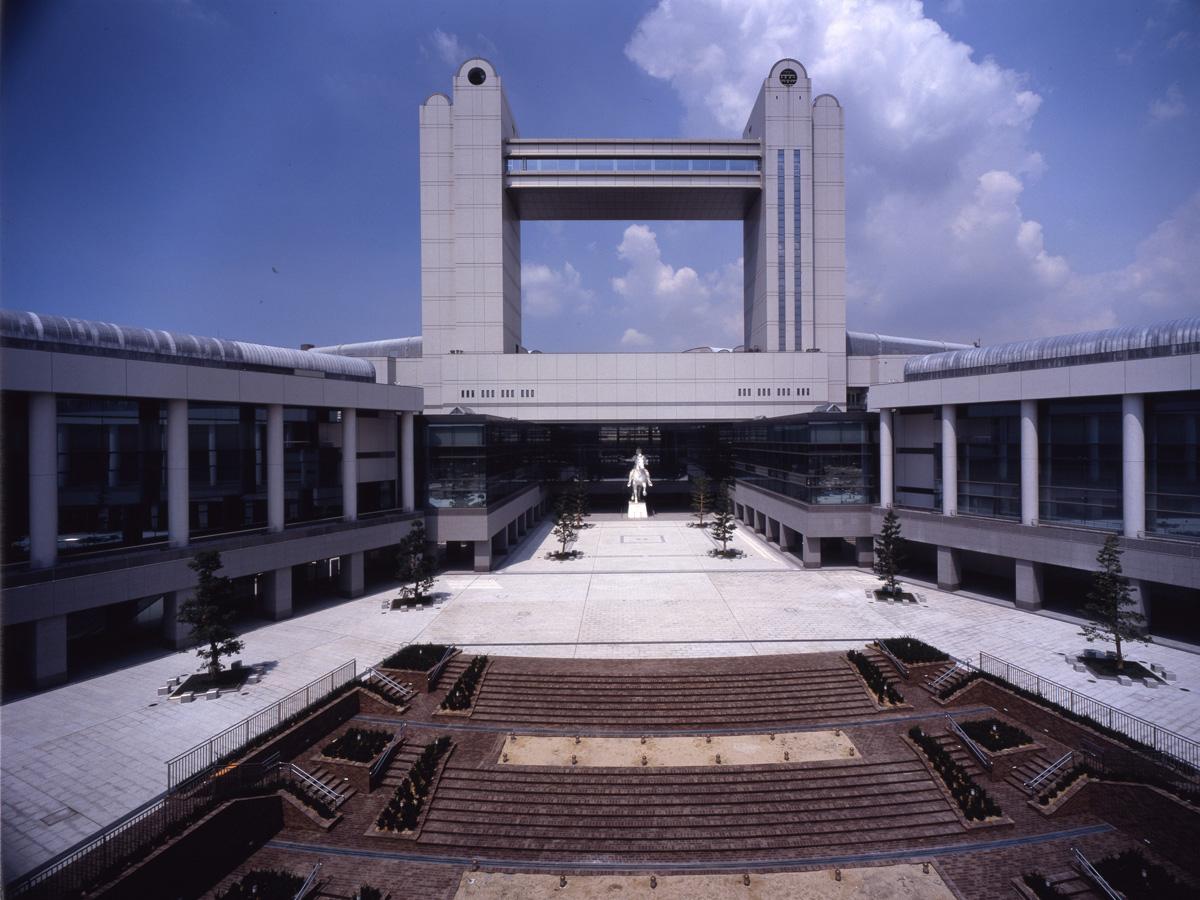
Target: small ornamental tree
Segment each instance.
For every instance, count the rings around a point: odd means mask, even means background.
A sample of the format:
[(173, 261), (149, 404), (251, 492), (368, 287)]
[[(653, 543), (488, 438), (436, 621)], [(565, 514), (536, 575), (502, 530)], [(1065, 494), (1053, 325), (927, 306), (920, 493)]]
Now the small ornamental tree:
[(729, 556), (728, 543), (732, 538), (737, 527), (729, 498), (728, 486), (723, 484), (715, 499), (715, 506), (712, 516), (712, 521), (708, 527), (713, 538), (721, 543), (722, 547), (720, 556)]
[(1122, 641), (1150, 642), (1152, 638), (1144, 632), (1146, 619), (1144, 615), (1136, 610), (1127, 579), (1123, 577), (1120, 559), (1121, 552), (1115, 535), (1109, 535), (1097, 556), (1098, 571), (1093, 574), (1092, 587), (1082, 610), (1091, 620), (1082, 626), (1080, 633), (1089, 643), (1097, 639), (1115, 644), (1117, 669), (1124, 669)]
[(714, 500), (712, 487), (710, 479), (705, 474), (699, 474), (693, 480), (691, 507), (697, 519), (697, 527), (705, 528), (705, 516), (712, 513)]
[(215, 679), (222, 670), (221, 657), (238, 655), (244, 647), (243, 642), (237, 639), (232, 623), (234, 616), (232, 579), (214, 574), (222, 567), (220, 553), (213, 551), (204, 551), (197, 554), (187, 565), (197, 574), (197, 585), (191, 597), (181, 605), (177, 617), (179, 622), (191, 625), (190, 639), (199, 645), (196, 653), (205, 663), (210, 677)]
[(899, 520), (893, 508), (888, 510), (883, 519), (881, 532), (874, 540), (874, 572), (883, 584), (882, 593), (897, 597), (902, 589), (897, 579), (898, 568), (903, 556), (903, 542)]
[(559, 501), (555, 509), (554, 527), (551, 533), (559, 540), (561, 547), (559, 554), (560, 558), (565, 558), (568, 554), (568, 545), (576, 540), (578, 533), (578, 527), (576, 515), (572, 504), (567, 498), (563, 497)]
[(434, 583), (435, 562), (428, 550), (427, 536), (423, 522), (418, 520), (398, 545), (396, 577), (401, 583), (399, 600), (420, 604), (424, 603), (432, 590)]
[(567, 502), (573, 517), (575, 527), (577, 532), (585, 527), (584, 520), (587, 514), (587, 507), (588, 501), (587, 492), (582, 483), (577, 478), (572, 484), (567, 497)]

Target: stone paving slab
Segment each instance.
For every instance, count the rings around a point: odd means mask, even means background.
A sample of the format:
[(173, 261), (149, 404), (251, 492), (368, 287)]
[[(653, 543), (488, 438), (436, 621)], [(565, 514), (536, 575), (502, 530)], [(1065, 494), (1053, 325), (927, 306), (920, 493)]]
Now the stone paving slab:
[(910, 633), (969, 660), (984, 650), (1184, 734), (1200, 738), (1200, 656), (1157, 645), (1133, 647), (1130, 657), (1161, 664), (1178, 674), (1178, 682), (1152, 690), (1139, 685), (1123, 687), (1073, 671), (1060, 654), (1086, 648), (1075, 624), (918, 585), (924, 604), (894, 605), (864, 599), (878, 581), (867, 571), (852, 569), (803, 570), (796, 559), (740, 527), (732, 544), (747, 554), (736, 561), (707, 557), (712, 541), (683, 516), (660, 516), (632, 523), (615, 516), (596, 516), (580, 538), (585, 557), (564, 564), (543, 558), (555, 546), (547, 522), (532, 530), (491, 573), (451, 572), (439, 577), (436, 588), (444, 597), (435, 608), (381, 613), (380, 601), (396, 594), (393, 587), (353, 601), (332, 600), (305, 607), (290, 621), (251, 624), (244, 634), (246, 663), (269, 666), (262, 683), (216, 701), (163, 703), (154, 690), (172, 676), (196, 670), (197, 659), (189, 652), (145, 653), (125, 667), (7, 703), (0, 709), (3, 873), (6, 882), (165, 790), (167, 760), (354, 657), (362, 670), (408, 640), (445, 641), (474, 651), (519, 656), (598, 658), (683, 658), (842, 650), (875, 637)]

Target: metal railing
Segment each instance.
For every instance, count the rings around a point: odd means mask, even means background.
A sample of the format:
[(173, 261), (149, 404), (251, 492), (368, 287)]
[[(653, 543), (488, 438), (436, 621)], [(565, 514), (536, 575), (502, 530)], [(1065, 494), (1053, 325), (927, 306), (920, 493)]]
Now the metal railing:
[(416, 694), (416, 691), (411, 687), (397, 681), (384, 673), (373, 667), (368, 667), (363, 674), (363, 681), (369, 681), (373, 678), (378, 680), (393, 690), (400, 694), (403, 699), (408, 699)]
[(318, 861), (313, 868), (296, 894), (294, 895), (293, 900), (302, 900), (314, 887), (318, 876), (323, 864)]
[(930, 682), (929, 687), (934, 690), (938, 689), (949, 681), (960, 672), (970, 672), (976, 669), (971, 663), (952, 657), (953, 664), (950, 668), (944, 671)]
[(985, 652), (980, 651), (979, 670), (997, 677), (1023, 690), (1036, 695), (1067, 710), (1072, 713), (1090, 720), (1101, 726), (1124, 735), (1195, 770), (1200, 770), (1200, 742), (1083, 694)]
[(1109, 900), (1126, 900), (1125, 895), (1111, 887), (1108, 883), (1078, 848), (1071, 847), (1071, 851), (1077, 865), (1086, 878), (1092, 881)]
[(430, 672), (427, 680), (428, 686), (428, 690), (432, 691), (437, 684), (446, 666), (453, 657), (459, 653), (459, 648), (452, 646), (448, 646), (442, 658)]
[(369, 772), (369, 783), (373, 789), (378, 780), (387, 769), (403, 742), (406, 732), (407, 722), (402, 722), (398, 731), (379, 757), (371, 766)]
[(1032, 777), (1023, 783), (1024, 788), (1036, 795), (1052, 778), (1071, 764), (1074, 755), (1073, 751), (1069, 751), (1061, 757), (1048, 765)]
[(951, 715), (947, 714), (946, 719), (950, 726), (952, 731), (976, 758), (984, 769), (990, 772), (993, 767), (993, 763), (991, 759), (977, 744), (960, 726)]
[(350, 660), (266, 708), (258, 711), (215, 736), (168, 761), (168, 791), (177, 791), (194, 779), (206, 773), (220, 761), (244, 747), (256, 738), (269, 731), (356, 678), (356, 660)]
[(320, 781), (314, 776), (294, 763), (286, 762), (278, 764), (281, 771), (296, 778), (306, 787), (314, 790), (325, 800), (334, 805), (338, 804), (344, 799), (343, 795)]
[(874, 642), (879, 651), (886, 657), (906, 681), (910, 678), (909, 668), (895, 656), (887, 647), (883, 639), (875, 639)]

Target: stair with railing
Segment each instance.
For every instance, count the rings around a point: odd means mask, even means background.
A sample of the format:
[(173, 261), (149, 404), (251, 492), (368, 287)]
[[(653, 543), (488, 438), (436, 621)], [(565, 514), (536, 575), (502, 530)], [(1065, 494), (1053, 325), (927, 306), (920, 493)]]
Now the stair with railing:
[(971, 676), (973, 669), (956, 660), (933, 672), (924, 673), (920, 678), (920, 683), (923, 688), (936, 697), (940, 696), (943, 692), (949, 693), (966, 682)]
[(396, 706), (402, 706), (408, 703), (417, 693), (412, 683), (401, 682), (373, 667), (368, 667), (362, 677), (362, 681), (368, 684), (383, 697)]
[(302, 791), (335, 811), (354, 795), (356, 791), (343, 776), (321, 765), (310, 772), (293, 763), (283, 763), (280, 771)]
[(893, 686), (900, 685), (899, 690), (903, 693), (903, 684), (906, 680), (907, 669), (902, 662), (896, 659), (890, 654), (883, 652), (875, 646), (867, 645), (861, 652), (878, 668), (887, 683)]
[(1069, 752), (1053, 759), (1044, 753), (1038, 753), (1029, 757), (1011, 769), (1005, 780), (1028, 796), (1037, 796), (1045, 792), (1064, 774), (1072, 768), (1074, 755)]

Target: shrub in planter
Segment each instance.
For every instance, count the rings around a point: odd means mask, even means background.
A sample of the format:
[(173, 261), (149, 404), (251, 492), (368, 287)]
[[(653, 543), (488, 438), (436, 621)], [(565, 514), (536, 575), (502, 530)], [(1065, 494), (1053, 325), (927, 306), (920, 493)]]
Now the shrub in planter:
[(1033, 738), (1020, 728), (994, 718), (959, 722), (960, 728), (975, 742), (989, 751), (996, 752), (1033, 743)]
[(441, 705), (441, 709), (456, 711), (466, 710), (471, 707), (476, 689), (488, 660), (487, 655), (474, 658), (469, 666), (459, 677), (448, 693)]
[(1164, 868), (1149, 861), (1139, 850), (1127, 850), (1117, 855), (1106, 858), (1095, 864), (1095, 868), (1110, 885), (1130, 900), (1183, 900), (1195, 897), (1195, 893), (1181, 884)]
[(378, 756), (391, 740), (393, 736), (391, 732), (375, 729), (350, 728), (342, 735), (324, 747), (322, 751), (323, 756), (363, 763), (372, 761)]
[(431, 644), (409, 644), (384, 659), (379, 665), (383, 668), (398, 669), (416, 671), (426, 671), (438, 663), (449, 649), (449, 645)]
[(847, 658), (855, 665), (870, 689), (877, 697), (881, 703), (899, 704), (904, 702), (904, 698), (893, 686), (889, 684), (880, 670), (867, 656), (851, 649), (847, 654)]
[(984, 789), (975, 783), (965, 768), (958, 764), (942, 746), (918, 726), (914, 726), (907, 734), (919, 746), (947, 787), (968, 820), (981, 820), (1002, 815), (1000, 809)]
[(304, 882), (304, 878), (285, 871), (262, 869), (249, 872), (225, 891), (217, 894), (218, 900), (279, 900), (292, 900)]
[(278, 787), (294, 797), (314, 812), (321, 818), (327, 820), (334, 818), (335, 812), (324, 800), (305, 790), (293, 782), (284, 780)]
[(911, 636), (905, 636), (885, 639), (880, 641), (892, 654), (903, 662), (909, 664), (915, 664), (945, 662), (949, 660), (949, 656), (937, 648)]
[(1084, 763), (1073, 767), (1065, 772), (1055, 781), (1051, 787), (1037, 797), (1039, 805), (1045, 806), (1065, 791), (1080, 778), (1086, 775), (1095, 776), (1097, 773)]
[(411, 768), (408, 775), (396, 789), (391, 799), (376, 820), (376, 827), (381, 830), (399, 832), (415, 828), (422, 807), (429, 790), (439, 762), (451, 746), (450, 738), (442, 735), (426, 746)]

